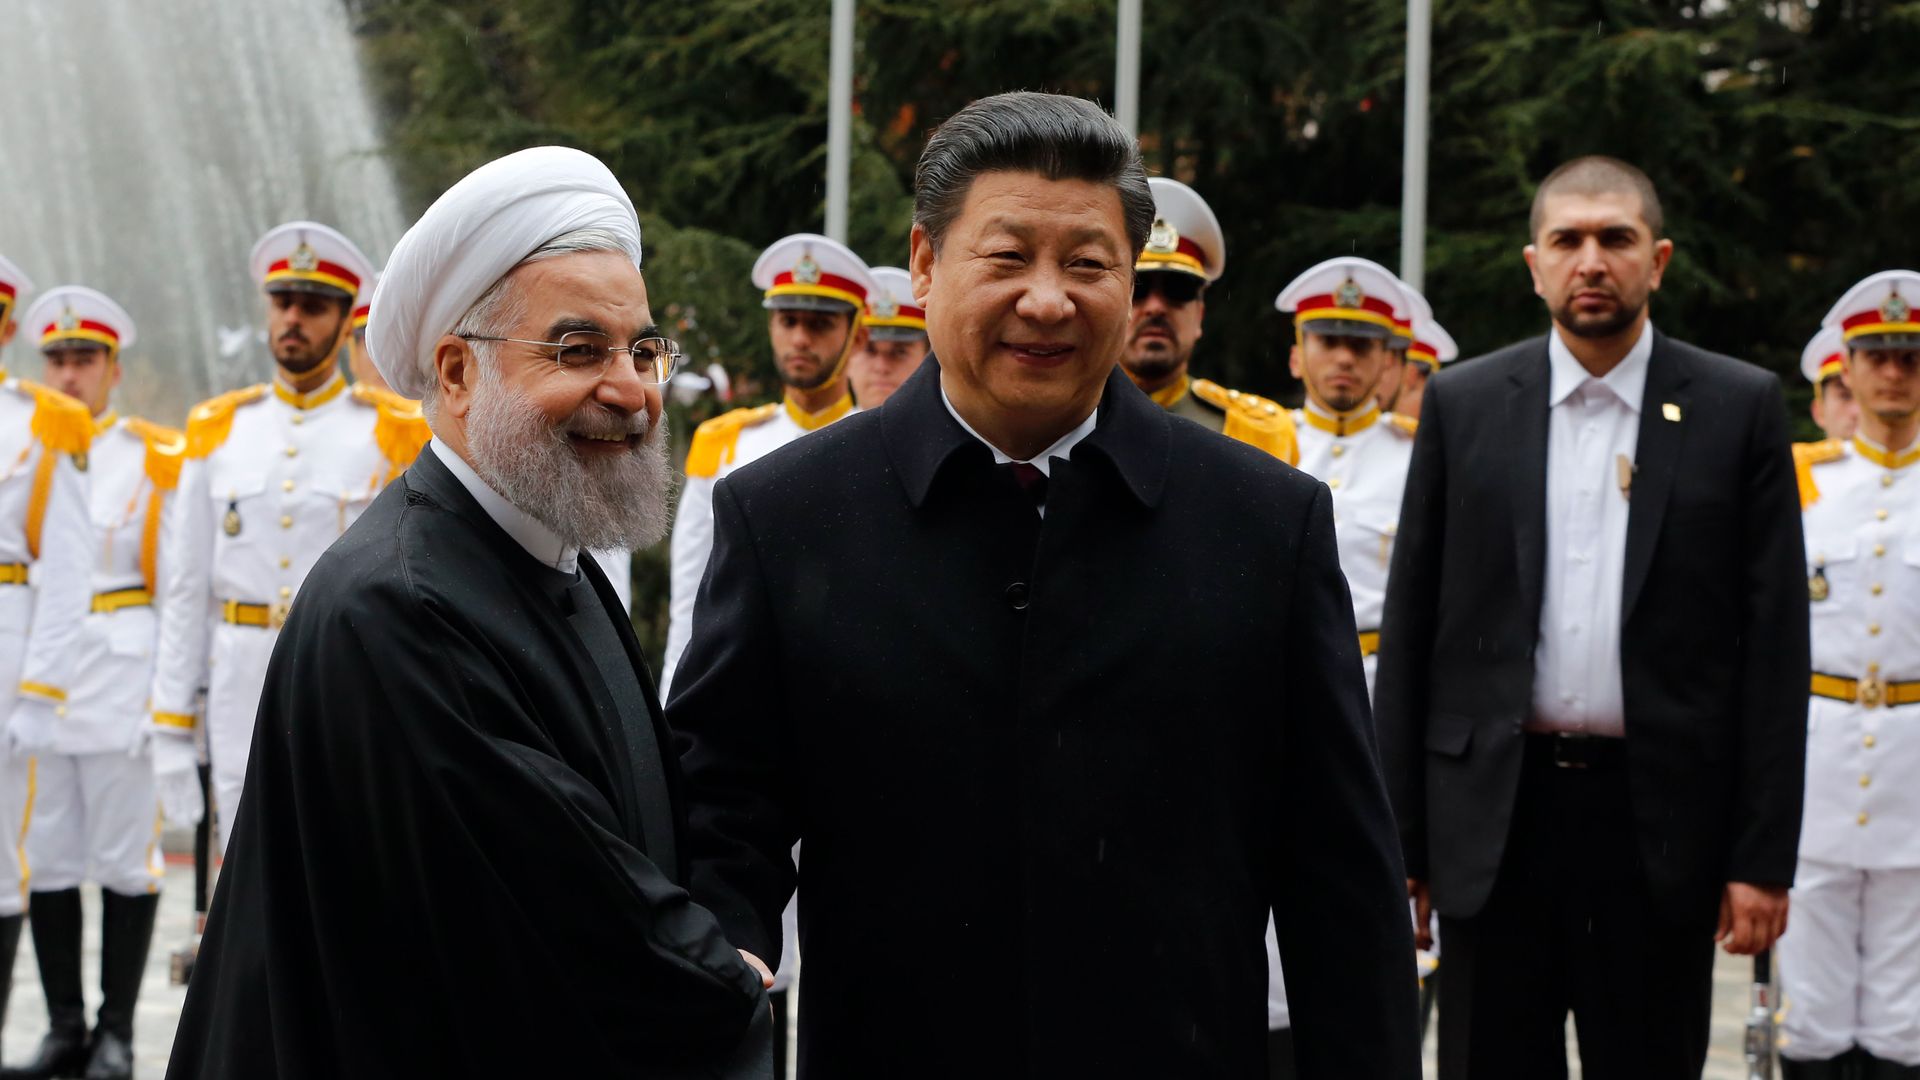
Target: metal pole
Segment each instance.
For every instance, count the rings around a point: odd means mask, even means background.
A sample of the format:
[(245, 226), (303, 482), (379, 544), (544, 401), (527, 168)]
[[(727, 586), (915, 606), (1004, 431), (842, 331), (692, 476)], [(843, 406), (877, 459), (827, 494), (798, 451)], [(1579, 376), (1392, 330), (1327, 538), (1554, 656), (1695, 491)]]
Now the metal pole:
[(853, 60), (855, 0), (833, 0), (831, 19), (831, 53), (828, 122), (828, 163), (825, 232), (830, 238), (845, 243), (847, 238), (850, 161), (850, 136), (853, 89)]
[(1429, 100), (1431, 41), (1431, 0), (1408, 0), (1404, 141), (1403, 146), (1403, 189), (1400, 276), (1415, 289), (1424, 289), (1424, 255), (1427, 197)]
[(1115, 116), (1130, 134), (1138, 135), (1140, 59), (1142, 0), (1118, 0), (1117, 17), (1115, 96)]

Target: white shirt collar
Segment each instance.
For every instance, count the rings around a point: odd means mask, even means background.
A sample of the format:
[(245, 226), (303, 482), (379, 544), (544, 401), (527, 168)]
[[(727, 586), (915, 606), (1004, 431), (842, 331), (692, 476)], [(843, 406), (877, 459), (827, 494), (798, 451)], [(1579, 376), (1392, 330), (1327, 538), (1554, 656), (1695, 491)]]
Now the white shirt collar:
[[(1096, 425), (1098, 412), (1097, 408), (1078, 425), (1032, 459), (1024, 463), (1033, 465), (1044, 475), (1050, 476), (1050, 460), (1054, 457), (1069, 459), (1072, 448), (1093, 431)], [(942, 402), (955, 421), (970, 435), (989, 448), (996, 464), (1008, 464), (1018, 461), (995, 446), (971, 427), (953, 406), (942, 385), (941, 390)]]
[(576, 573), (579, 549), (567, 545), (545, 525), (518, 508), (497, 492), (460, 456), (435, 436), (429, 444), (436, 456), (462, 484), (492, 520), (539, 562), (567, 574)]
[[(1605, 376), (1596, 380), (1616, 396), (1637, 415), (1642, 409), (1647, 370), (1649, 365), (1653, 340), (1653, 328), (1650, 319), (1643, 327), (1640, 335), (1626, 357)], [(1573, 355), (1563, 340), (1560, 329), (1556, 324), (1549, 335), (1548, 348), (1551, 373), (1549, 408), (1558, 406), (1589, 380), (1594, 378)]]

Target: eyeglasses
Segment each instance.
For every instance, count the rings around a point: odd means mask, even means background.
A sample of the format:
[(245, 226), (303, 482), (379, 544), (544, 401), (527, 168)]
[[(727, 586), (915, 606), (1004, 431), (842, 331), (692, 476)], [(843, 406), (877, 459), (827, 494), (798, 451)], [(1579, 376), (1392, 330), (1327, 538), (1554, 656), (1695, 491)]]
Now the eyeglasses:
[(1204, 279), (1189, 274), (1148, 271), (1136, 274), (1133, 287), (1133, 301), (1136, 305), (1146, 300), (1153, 292), (1158, 291), (1170, 306), (1180, 307), (1197, 299), (1205, 285)]
[(644, 383), (665, 384), (671, 377), (682, 356), (680, 345), (671, 339), (656, 336), (637, 339), (625, 347), (614, 347), (610, 336), (594, 331), (571, 331), (552, 342), (494, 336), (460, 335), (464, 340), (506, 342), (541, 346), (554, 351), (548, 357), (564, 370), (584, 377), (599, 378), (605, 374), (615, 354), (626, 353), (632, 357), (636, 371)]

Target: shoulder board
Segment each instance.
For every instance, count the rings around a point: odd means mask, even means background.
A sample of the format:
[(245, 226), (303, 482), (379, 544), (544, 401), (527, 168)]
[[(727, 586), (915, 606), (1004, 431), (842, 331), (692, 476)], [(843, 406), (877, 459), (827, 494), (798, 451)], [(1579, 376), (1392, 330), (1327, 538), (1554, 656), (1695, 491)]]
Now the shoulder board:
[(1793, 444), (1791, 448), (1802, 511), (1806, 510), (1818, 500), (1820, 493), (1812, 472), (1814, 466), (1846, 458), (1846, 445), (1842, 440), (1831, 439)]
[(1406, 437), (1412, 437), (1417, 433), (1418, 425), (1418, 420), (1414, 418), (1391, 413), (1386, 416), (1390, 423), (1390, 427)]
[(375, 442), (390, 466), (389, 478), (396, 476), (410, 466), (431, 437), (431, 432), (418, 401), (406, 398), (392, 391), (356, 383), (351, 394), (354, 402), (377, 409), (374, 432)]
[(128, 417), (123, 423), (124, 430), (146, 444), (145, 473), (156, 488), (165, 491), (173, 490), (177, 485), (181, 466), (185, 458), (186, 438), (183, 432), (136, 417)]
[(223, 394), (196, 405), (190, 412), (186, 428), (186, 457), (193, 459), (204, 459), (224, 444), (230, 432), (235, 411), (240, 407), (254, 403), (264, 398), (269, 388), (267, 384), (261, 383)]
[(688, 477), (712, 477), (717, 475), (720, 468), (734, 460), (735, 449), (741, 431), (772, 419), (781, 408), (777, 402), (756, 407), (736, 409), (706, 421), (695, 430), (688, 452), (685, 470)]
[(23, 378), (18, 385), (33, 398), (35, 407), (31, 422), (32, 435), (50, 451), (73, 455), (80, 459), (84, 469), (84, 457), (92, 439), (94, 429), (92, 416), (84, 404), (54, 389)]
[(1261, 449), (1290, 464), (1297, 464), (1299, 457), (1297, 431), (1293, 415), (1277, 403), (1258, 395), (1225, 389), (1209, 380), (1195, 379), (1190, 388), (1195, 397), (1226, 412), (1225, 435)]

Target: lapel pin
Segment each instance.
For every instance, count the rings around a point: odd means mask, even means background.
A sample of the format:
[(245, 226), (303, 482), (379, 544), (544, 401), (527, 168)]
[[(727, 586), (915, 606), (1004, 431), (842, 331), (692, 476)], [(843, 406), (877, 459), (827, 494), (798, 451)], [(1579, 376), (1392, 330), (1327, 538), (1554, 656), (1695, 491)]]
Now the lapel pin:
[(1665, 420), (1672, 422), (1680, 422), (1682, 415), (1680, 406), (1671, 402), (1662, 404), (1662, 414)]

